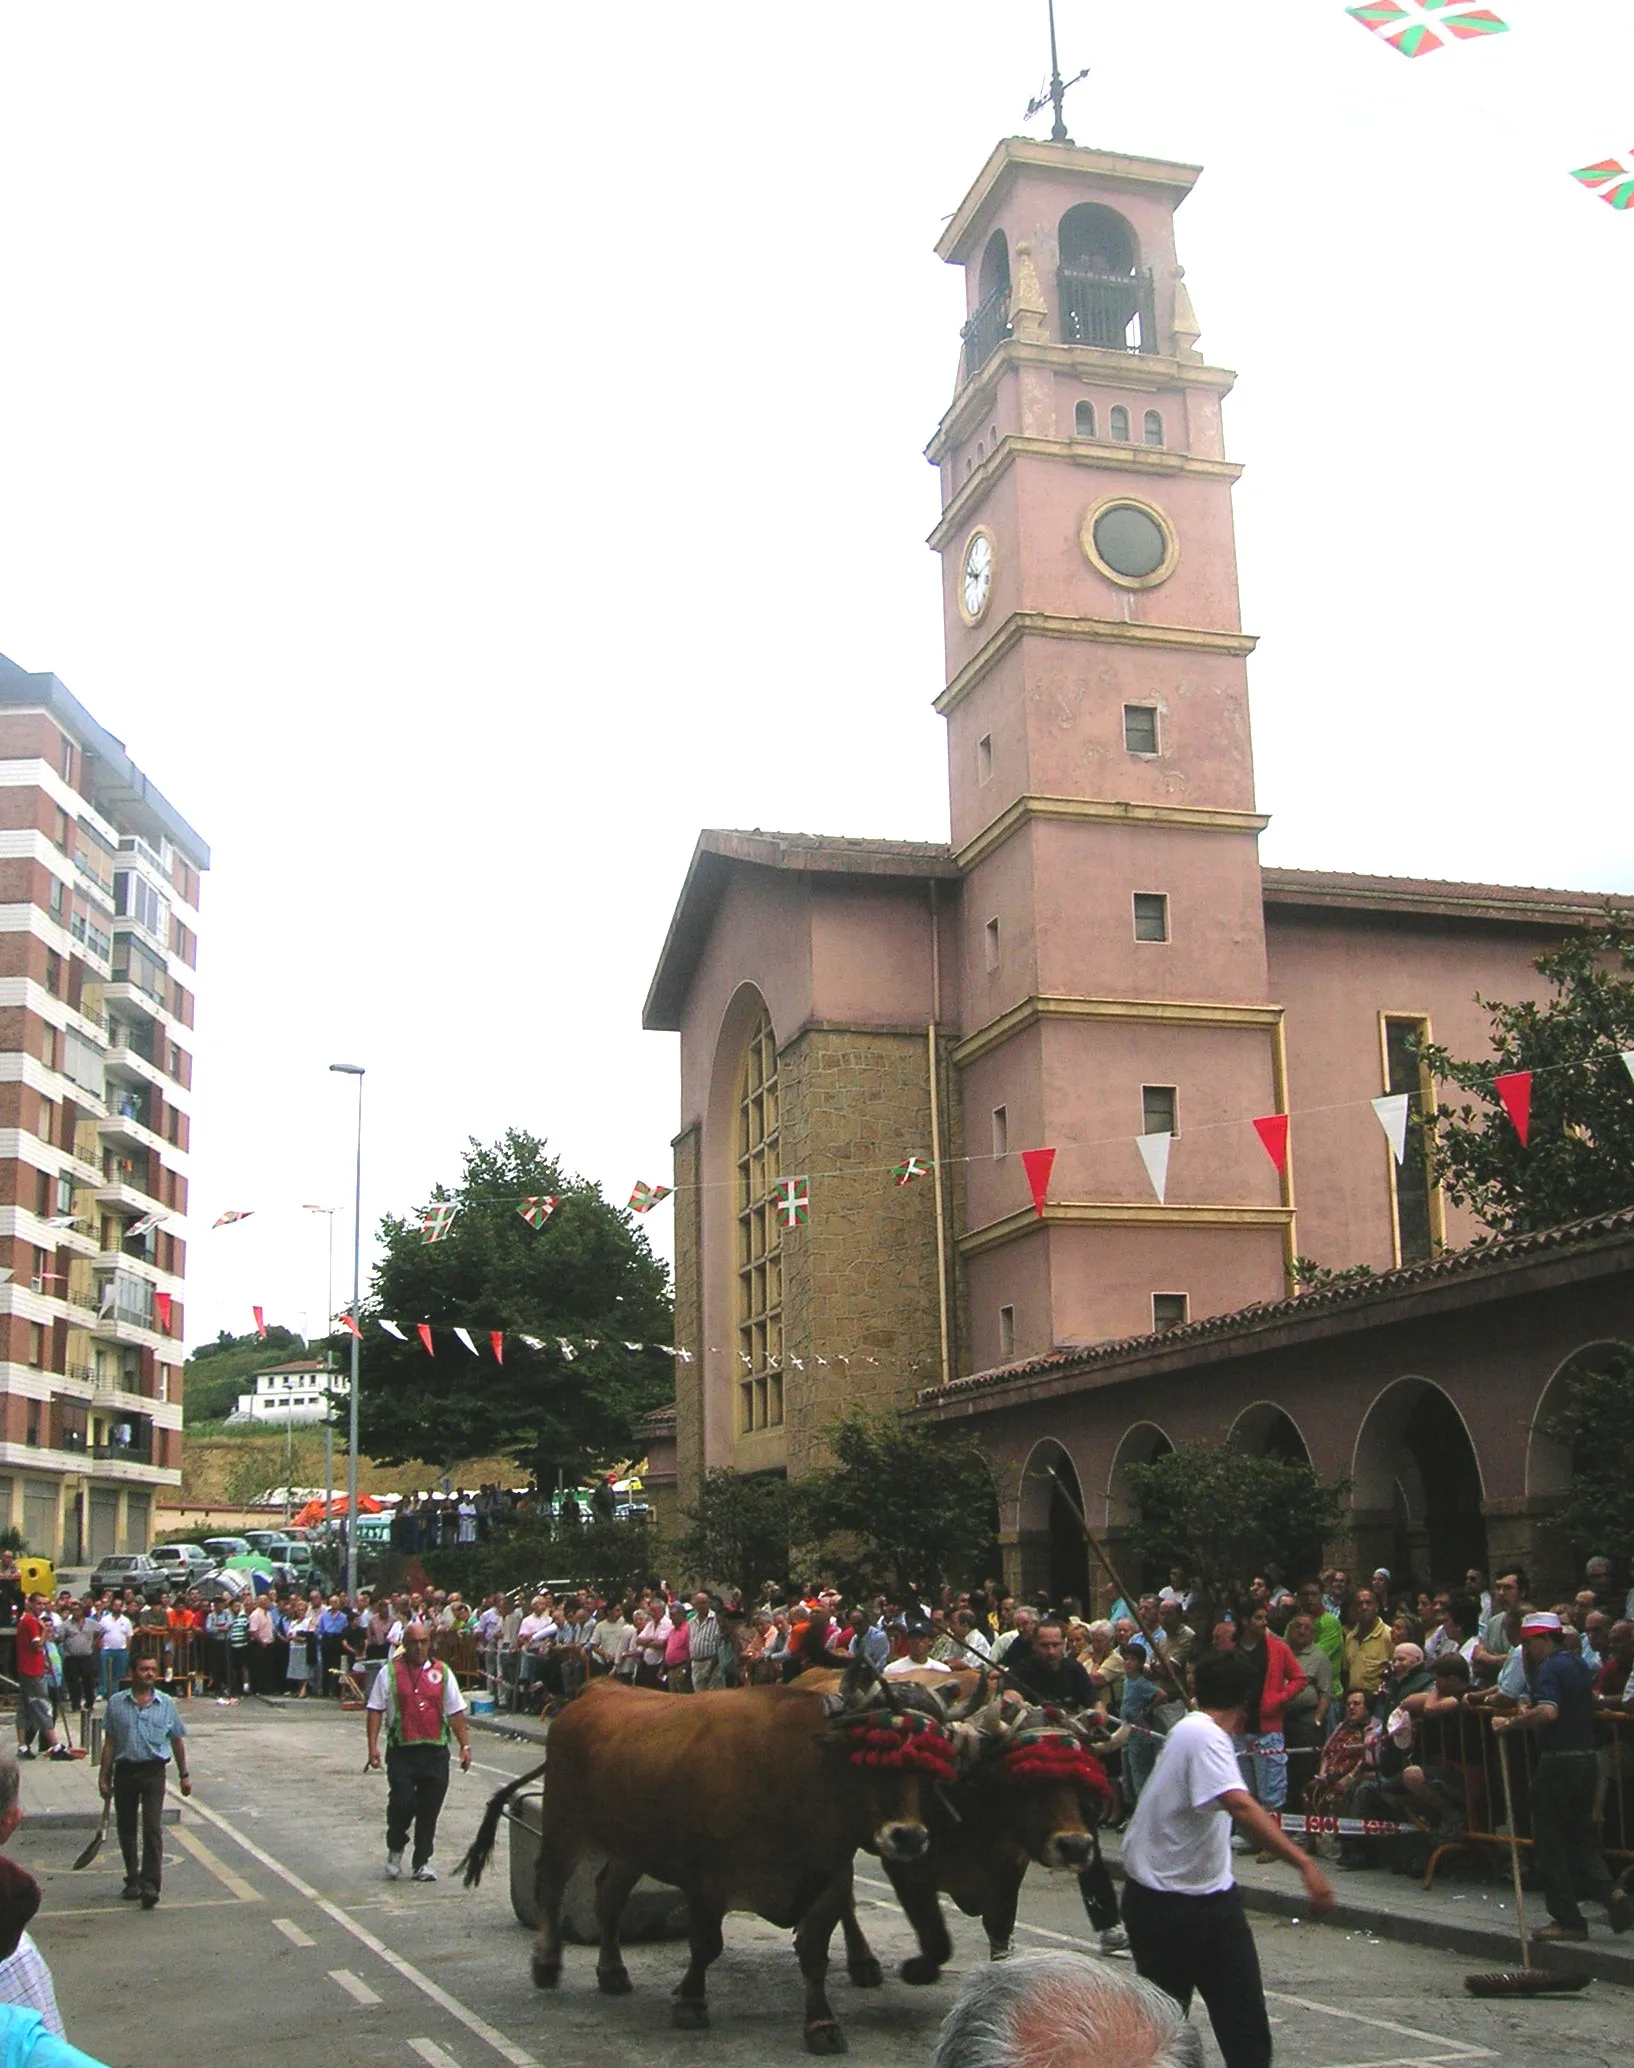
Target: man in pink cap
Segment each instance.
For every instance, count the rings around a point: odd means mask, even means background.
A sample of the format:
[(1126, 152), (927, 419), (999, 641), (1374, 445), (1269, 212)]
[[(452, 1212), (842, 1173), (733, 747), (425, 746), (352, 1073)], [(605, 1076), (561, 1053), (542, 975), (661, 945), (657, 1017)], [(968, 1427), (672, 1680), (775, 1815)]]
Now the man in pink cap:
[(1539, 1941), (1583, 1941), (1589, 1936), (1578, 1898), (1585, 1895), (1604, 1902), (1612, 1931), (1622, 1934), (1634, 1920), (1634, 1900), (1613, 1879), (1602, 1856), (1595, 1815), (1597, 1774), (1592, 1723), (1592, 1673), (1576, 1651), (1565, 1646), (1560, 1616), (1549, 1612), (1528, 1611), (1522, 1623), (1521, 1640), (1526, 1662), (1528, 1698), (1514, 1714), (1493, 1718), (1493, 1731), (1535, 1731), (1540, 1750), (1531, 1789), (1533, 1856), (1551, 1920), (1532, 1935)]

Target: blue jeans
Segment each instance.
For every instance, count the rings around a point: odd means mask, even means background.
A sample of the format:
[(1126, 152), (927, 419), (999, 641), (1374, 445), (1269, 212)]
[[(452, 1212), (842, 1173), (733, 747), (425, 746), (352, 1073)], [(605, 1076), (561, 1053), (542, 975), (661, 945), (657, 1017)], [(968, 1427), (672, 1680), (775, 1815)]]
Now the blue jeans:
[(105, 1700), (118, 1690), (126, 1674), (128, 1654), (124, 1648), (112, 1649), (104, 1648), (100, 1654), (101, 1690)]
[(1287, 1799), (1287, 1753), (1284, 1733), (1279, 1730), (1238, 1737), (1234, 1742), (1245, 1784), (1263, 1809), (1274, 1814), (1283, 1810)]
[(1140, 1794), (1150, 1777), (1161, 1746), (1160, 1739), (1135, 1733), (1131, 1736), (1122, 1749), (1122, 1764), (1124, 1791), (1131, 1807), (1137, 1802)]

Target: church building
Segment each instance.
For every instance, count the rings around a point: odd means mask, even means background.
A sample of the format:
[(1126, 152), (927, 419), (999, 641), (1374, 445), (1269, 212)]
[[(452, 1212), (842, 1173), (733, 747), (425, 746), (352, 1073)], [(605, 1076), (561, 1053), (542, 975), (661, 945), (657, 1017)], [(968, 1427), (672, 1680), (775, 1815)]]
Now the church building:
[[(701, 833), (647, 999), (645, 1025), (680, 1033), (681, 1126), (675, 1143), (677, 1438), (681, 1506), (710, 1466), (800, 1474), (823, 1457), (824, 1428), (845, 1406), (935, 1402), (1052, 1360), (1052, 1386), (1110, 1343), (1182, 1343), (1210, 1319), (1290, 1300), (1294, 1256), (1385, 1272), (1429, 1265), (1481, 1231), (1444, 1201), (1412, 1152), (1400, 1165), (1370, 1101), (1427, 1091), (1412, 1044), (1426, 1033), (1467, 1055), (1486, 1051), (1487, 1019), (1475, 998), (1537, 996), (1539, 950), (1604, 912), (1597, 895), (1270, 868), (1261, 864), (1247, 689), (1254, 637), (1240, 622), (1225, 406), (1235, 376), (1208, 362), (1176, 249), (1175, 220), (1200, 168), (1014, 137), (995, 147), (935, 248), (965, 275), (967, 311), (956, 391), (926, 450), (940, 472), (941, 514), (928, 542), (942, 560), (951, 838), (947, 844), (754, 830)], [(1094, 1521), (1120, 1438), (1072, 1459)], [(1119, 1415), (1170, 1439), (1137, 1373)], [(1253, 1122), (1294, 1115), (1281, 1169)], [(1023, 1151), (1056, 1151), (1036, 1199)], [(1020, 1511), (1004, 1520), (1007, 1551), (1030, 1527)], [(1411, 1498), (1383, 1471), (1383, 1506)], [(1140, 1141), (1167, 1135), (1167, 1169)]]

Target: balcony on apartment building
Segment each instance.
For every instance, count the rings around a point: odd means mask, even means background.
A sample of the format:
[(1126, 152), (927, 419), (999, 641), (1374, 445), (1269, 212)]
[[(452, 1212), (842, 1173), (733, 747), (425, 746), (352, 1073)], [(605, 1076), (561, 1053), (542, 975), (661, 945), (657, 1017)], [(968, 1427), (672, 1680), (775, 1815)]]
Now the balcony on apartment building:
[(93, 1340), (150, 1347), (165, 1339), (157, 1326), (154, 1308), (154, 1287), (151, 1281), (130, 1269), (118, 1268), (98, 1279), (98, 1312), (85, 1323)]
[(51, 1401), (49, 1415), (41, 1424), (31, 1425), (31, 1442), (44, 1437), (36, 1446), (97, 1461), (150, 1465), (154, 1456), (153, 1426), (149, 1416), (116, 1412), (93, 1416), (82, 1403), (60, 1399)]
[(157, 1208), (168, 1208), (168, 1203), (150, 1188), (160, 1181), (152, 1175), (150, 1158), (146, 1154), (136, 1157), (120, 1157), (107, 1150), (103, 1155), (102, 1170), (94, 1195), (98, 1205), (114, 1210), (122, 1210), (139, 1219)]
[(98, 1120), (98, 1133), (104, 1144), (122, 1145), (141, 1156), (150, 1151), (161, 1156), (176, 1151), (150, 1123), (155, 1103), (148, 1087), (110, 1086), (106, 1100), (106, 1113)]

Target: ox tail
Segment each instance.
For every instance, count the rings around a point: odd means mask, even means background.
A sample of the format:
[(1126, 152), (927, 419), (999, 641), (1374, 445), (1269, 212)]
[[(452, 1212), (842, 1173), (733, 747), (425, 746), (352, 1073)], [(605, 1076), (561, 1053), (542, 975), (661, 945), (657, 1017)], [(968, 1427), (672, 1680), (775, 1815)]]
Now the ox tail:
[(478, 1885), (494, 1851), (500, 1821), (510, 1800), (519, 1790), (545, 1773), (545, 1763), (537, 1767), (495, 1792), (488, 1802), (476, 1835), (454, 1871), (463, 1877), (464, 1885), (470, 1888)]

